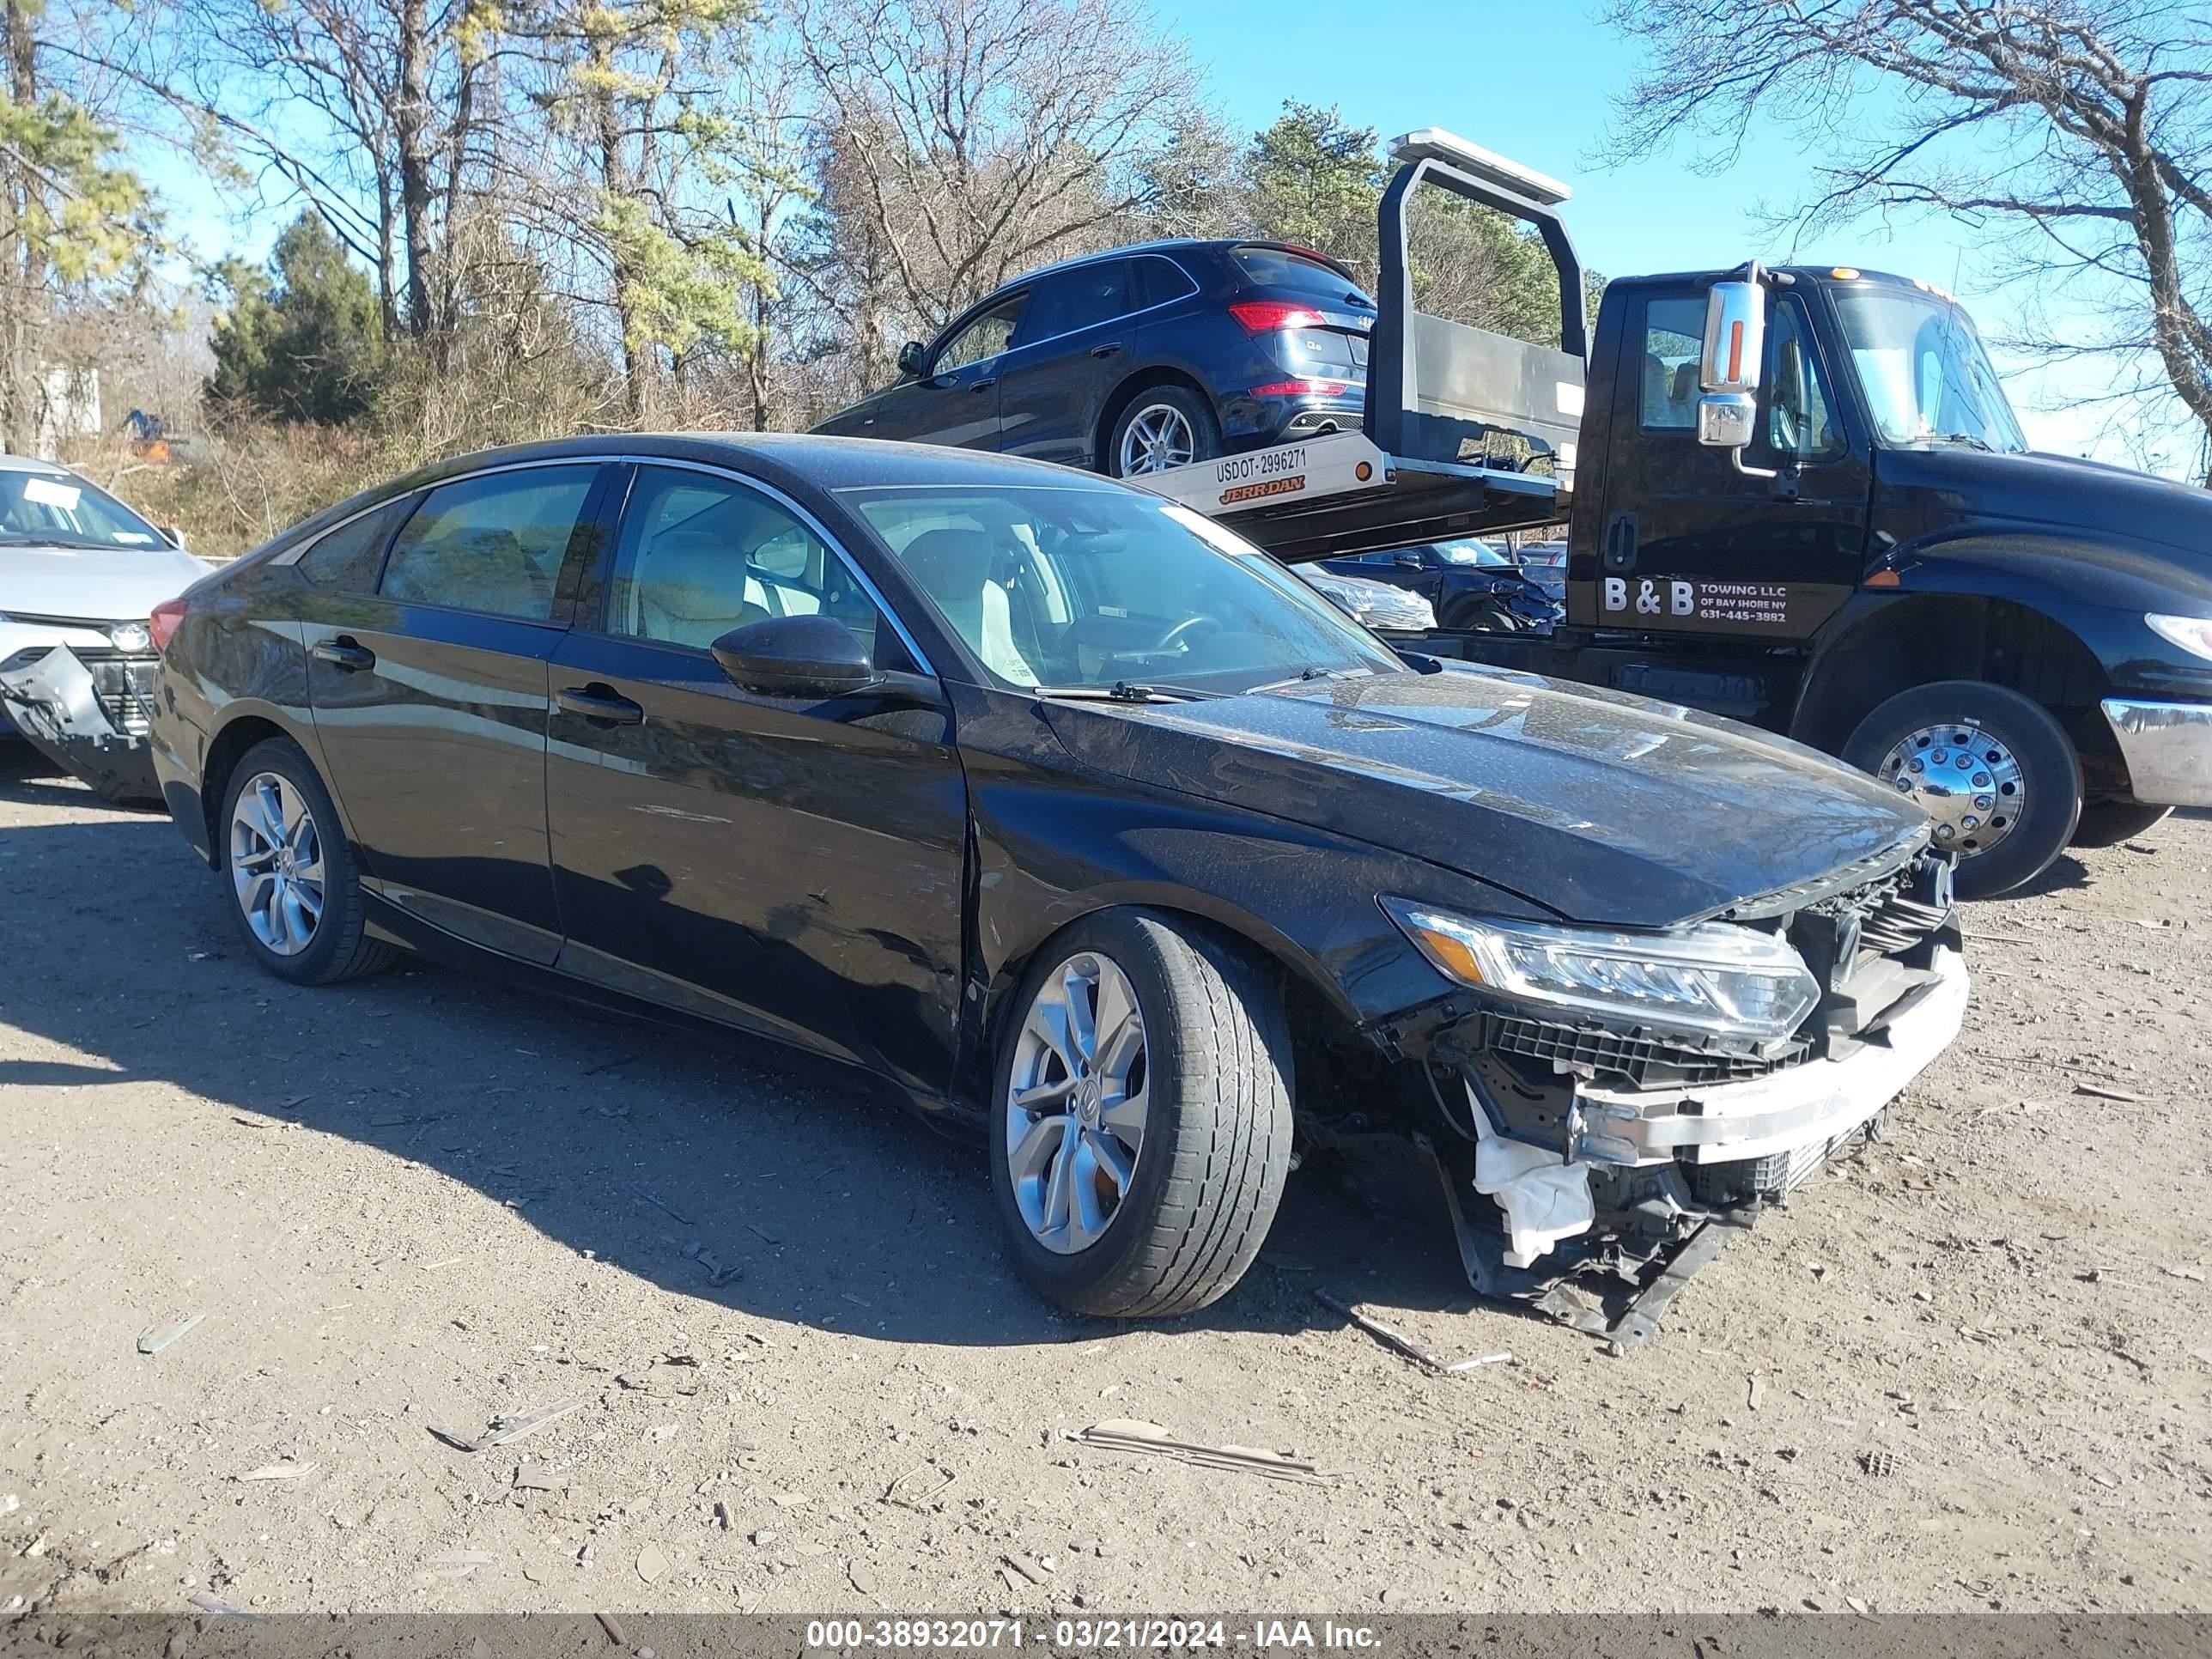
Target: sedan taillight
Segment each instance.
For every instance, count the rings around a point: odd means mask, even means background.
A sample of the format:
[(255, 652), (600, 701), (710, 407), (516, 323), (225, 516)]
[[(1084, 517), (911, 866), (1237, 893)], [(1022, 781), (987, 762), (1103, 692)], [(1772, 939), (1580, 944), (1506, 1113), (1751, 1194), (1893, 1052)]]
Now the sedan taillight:
[(163, 653), (189, 611), (189, 601), (179, 597), (158, 604), (151, 612), (149, 626), (152, 646), (157, 653)]

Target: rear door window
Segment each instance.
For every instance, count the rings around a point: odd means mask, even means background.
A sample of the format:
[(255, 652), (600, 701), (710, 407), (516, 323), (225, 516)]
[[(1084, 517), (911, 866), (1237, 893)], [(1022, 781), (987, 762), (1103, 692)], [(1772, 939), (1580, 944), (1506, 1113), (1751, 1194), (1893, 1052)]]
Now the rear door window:
[(1689, 430), (1694, 428), (1700, 390), (1699, 375), (1707, 301), (1702, 297), (1654, 298), (1646, 304), (1640, 368), (1639, 422), (1645, 430)]
[(598, 468), (594, 464), (523, 469), (460, 480), (429, 490), (392, 545), (379, 590), (386, 598), (532, 621), (550, 620), (562, 561)]
[(382, 556), (392, 529), (409, 503), (403, 500), (376, 507), (321, 535), (294, 562), (300, 573), (316, 586), (366, 594), (375, 591)]
[(1165, 304), (1195, 293), (1198, 286), (1182, 269), (1166, 257), (1147, 255), (1130, 259), (1130, 298), (1133, 309), (1141, 309)]
[(1022, 319), (1019, 332), (1021, 343), (1046, 341), (1119, 318), (1133, 308), (1129, 295), (1129, 262), (1123, 260), (1103, 260), (1045, 277), (1038, 281)]

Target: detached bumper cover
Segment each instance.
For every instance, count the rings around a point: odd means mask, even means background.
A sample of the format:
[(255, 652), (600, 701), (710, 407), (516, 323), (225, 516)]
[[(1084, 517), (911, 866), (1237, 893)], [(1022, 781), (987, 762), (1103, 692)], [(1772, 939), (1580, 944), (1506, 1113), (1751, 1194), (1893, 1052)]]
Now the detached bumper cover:
[(159, 803), (162, 798), (146, 737), (118, 730), (103, 704), (94, 673), (69, 646), (58, 646), (28, 667), (0, 675), (0, 706), (18, 732), (49, 760), (81, 780), (105, 799), (118, 803)]
[(1912, 1003), (1887, 1021), (1881, 1042), (1863, 1045), (1844, 1059), (1813, 1060), (1761, 1079), (1656, 1092), (1582, 1087), (1576, 1092), (1582, 1119), (1579, 1150), (1593, 1162), (1632, 1167), (1671, 1161), (1679, 1154), (1697, 1164), (1750, 1160), (1831, 1142), (1874, 1118), (1949, 1045), (1962, 1028), (1971, 981), (1961, 955), (1944, 949), (1937, 956), (1935, 979)]
[(2164, 702), (2111, 697), (2100, 705), (2121, 750), (2136, 800), (2150, 805), (2191, 806), (2212, 805), (2212, 704)]

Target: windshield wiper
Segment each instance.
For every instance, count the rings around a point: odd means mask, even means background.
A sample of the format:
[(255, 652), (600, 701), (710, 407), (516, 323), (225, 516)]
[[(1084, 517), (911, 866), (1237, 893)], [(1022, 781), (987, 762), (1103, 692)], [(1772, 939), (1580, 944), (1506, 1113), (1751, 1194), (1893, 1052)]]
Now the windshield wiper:
[(1233, 695), (1228, 692), (1165, 684), (1118, 681), (1109, 687), (1032, 687), (1036, 696), (1067, 700), (1140, 703), (1214, 699)]
[(1920, 441), (1962, 445), (1985, 453), (1999, 453), (1987, 441), (1975, 434), (1961, 432), (1932, 433), (1921, 434)]

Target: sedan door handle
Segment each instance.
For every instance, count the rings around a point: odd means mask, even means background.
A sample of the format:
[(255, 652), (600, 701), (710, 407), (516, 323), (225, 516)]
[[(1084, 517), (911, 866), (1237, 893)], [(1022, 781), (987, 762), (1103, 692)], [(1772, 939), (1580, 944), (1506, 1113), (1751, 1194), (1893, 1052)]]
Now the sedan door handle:
[(643, 723), (645, 716), (641, 705), (603, 686), (563, 688), (556, 693), (556, 704), (563, 711), (609, 725), (635, 725)]
[(1103, 359), (1109, 357), (1122, 351), (1124, 348), (1121, 343), (1113, 342), (1100, 344), (1091, 349), (1090, 355), (1094, 358)]
[(317, 641), (310, 649), (312, 657), (349, 672), (367, 671), (374, 667), (377, 659), (371, 650), (344, 636)]
[(994, 388), (996, 384), (995, 377), (979, 380), (971, 385), (970, 391), (979, 393)]

